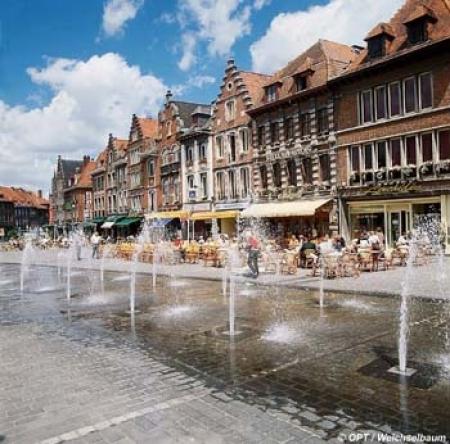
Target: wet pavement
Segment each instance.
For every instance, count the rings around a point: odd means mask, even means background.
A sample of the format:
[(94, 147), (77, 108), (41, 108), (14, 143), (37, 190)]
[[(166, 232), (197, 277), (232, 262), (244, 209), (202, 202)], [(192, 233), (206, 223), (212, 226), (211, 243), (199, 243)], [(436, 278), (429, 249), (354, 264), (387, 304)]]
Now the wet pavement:
[(317, 292), (256, 284), (246, 281), (238, 282), (236, 288), (236, 330), (241, 333), (231, 339), (228, 334), (228, 297), (221, 294), (221, 282), (188, 279), (184, 277), (160, 278), (154, 292), (151, 286), (151, 275), (137, 274), (137, 313), (133, 316), (127, 313), (130, 282), (126, 273), (106, 272), (103, 286), (97, 270), (74, 270), (72, 277), (72, 298), (69, 305), (66, 299), (65, 271), (51, 267), (33, 266), (27, 275), (24, 294), (19, 293), (19, 266), (12, 264), (0, 264), (0, 431), (9, 443), (105, 442), (180, 443), (191, 442), (214, 443), (355, 442), (356, 433), (369, 433), (370, 441), (380, 442), (378, 433), (396, 434), (450, 435), (450, 349), (449, 330), (450, 308), (447, 301), (411, 300), (409, 358), (419, 370), (413, 381), (386, 372), (397, 363), (398, 299), (363, 295), (327, 294), (325, 308), (318, 308)]

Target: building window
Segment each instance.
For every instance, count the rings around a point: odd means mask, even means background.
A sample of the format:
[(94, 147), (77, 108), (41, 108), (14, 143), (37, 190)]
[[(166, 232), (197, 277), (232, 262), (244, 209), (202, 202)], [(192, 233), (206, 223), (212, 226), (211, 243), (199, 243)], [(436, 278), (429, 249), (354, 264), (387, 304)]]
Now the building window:
[(194, 177), (195, 176), (191, 175), (187, 177), (187, 180), (188, 190), (190, 190), (194, 189)]
[(366, 144), (368, 145), (364, 145), (364, 169), (365, 171), (369, 171), (373, 169), (373, 158), (372, 145), (370, 144)]
[(407, 24), (408, 40), (409, 44), (415, 44), (419, 43), (424, 42), (428, 40), (427, 25), (426, 21), (422, 19), (419, 19), (414, 21)]
[(246, 128), (244, 128), (239, 130), (240, 143), (241, 147), (243, 153), (247, 153), (249, 144), (248, 141), (248, 129)]
[(273, 163), (273, 185), (277, 188), (281, 188), (282, 184), (282, 180), (281, 167), (279, 163), (275, 163), (274, 165)]
[(429, 162), (433, 161), (433, 142), (432, 133), (428, 133), (426, 134), (422, 134), (421, 138), (422, 158), (422, 162)]
[(438, 138), (439, 146), (439, 159), (442, 160), (446, 160), (450, 159), (450, 130), (446, 130), (444, 131), (440, 131), (439, 134)]
[(311, 133), (311, 118), (309, 113), (305, 112), (300, 115), (300, 117), (301, 137), (310, 137)]
[(152, 159), (147, 161), (147, 168), (148, 176), (150, 177), (154, 176), (154, 160)]
[(385, 141), (381, 141), (383, 142), (378, 142), (376, 145), (376, 151), (377, 165), (378, 169), (382, 169), (387, 167), (387, 158), (386, 147), (387, 145)]
[(240, 173), (241, 194), (241, 198), (245, 198), (249, 196), (250, 187), (249, 184), (249, 169), (247, 168), (241, 168)]
[(208, 190), (207, 177), (207, 173), (201, 173), (200, 176), (201, 191), (201, 195), (202, 199), (206, 199), (208, 196)]
[(409, 165), (416, 165), (417, 160), (416, 151), (416, 138), (417, 137), (413, 136), (411, 137), (407, 137), (406, 140), (406, 164)]
[(193, 158), (193, 148), (192, 146), (188, 146), (186, 149), (186, 159), (188, 163), (192, 163), (194, 159)]
[(265, 127), (263, 126), (259, 126), (257, 129), (257, 131), (258, 145), (261, 146), (265, 144)]
[(225, 176), (223, 172), (219, 172), (216, 176), (216, 181), (218, 193), (218, 198), (219, 200), (223, 200), (226, 198), (225, 187)]
[(416, 110), (417, 95), (416, 88), (416, 77), (411, 77), (404, 80), (404, 105), (405, 113), (415, 112)]
[(318, 133), (320, 134), (324, 134), (328, 133), (329, 129), (328, 118), (328, 108), (322, 108), (317, 111), (317, 123)]
[(225, 103), (225, 117), (226, 121), (230, 121), (235, 119), (235, 102), (234, 100), (230, 100)]
[(371, 38), (368, 42), (368, 55), (370, 59), (381, 57), (385, 55), (385, 37), (383, 36), (379, 36), (377, 37)]
[(229, 185), (229, 196), (231, 199), (235, 199), (237, 198), (236, 181), (235, 172), (234, 170), (230, 170), (228, 173)]
[(307, 89), (308, 86), (307, 77), (306, 75), (300, 75), (296, 77), (296, 90), (299, 92), (304, 90)]
[(386, 101), (386, 87), (384, 86), (380, 86), (375, 89), (375, 97), (376, 115), (376, 119), (378, 120), (385, 119), (387, 116)]
[(271, 142), (273, 144), (279, 142), (279, 126), (278, 122), (273, 122), (270, 124), (270, 128)]
[(292, 140), (294, 137), (294, 123), (293, 118), (286, 118), (284, 122), (284, 132), (285, 140), (288, 141)]
[(390, 151), (391, 167), (400, 167), (402, 162), (401, 161), (401, 140), (399, 139), (395, 139), (390, 141)]
[(263, 189), (267, 189), (268, 185), (268, 181), (267, 168), (265, 165), (261, 165), (259, 169), (260, 180), (261, 182), (261, 186)]
[(304, 184), (309, 185), (313, 183), (313, 182), (312, 162), (311, 158), (306, 158), (302, 159), (301, 167), (302, 171), (302, 180)]
[(321, 180), (322, 182), (326, 182), (330, 181), (331, 177), (330, 160), (330, 156), (327, 154), (322, 154), (324, 155), (320, 155), (319, 159), (320, 169), (320, 174)]
[(400, 82), (394, 82), (389, 85), (389, 101), (390, 113), (390, 117), (394, 117), (400, 115), (401, 113), (401, 89)]
[(372, 109), (373, 109), (372, 102), (372, 90), (368, 90), (361, 93), (361, 113), (362, 123), (365, 123), (372, 122), (373, 118), (373, 114)]
[(166, 133), (167, 137), (170, 137), (172, 134), (172, 127), (171, 123), (173, 122), (169, 121), (167, 122), (166, 123)]
[(288, 183), (289, 186), (297, 186), (297, 168), (296, 163), (294, 159), (289, 159), (287, 162)]
[(219, 158), (223, 158), (223, 140), (222, 136), (217, 136), (216, 139), (216, 147), (217, 157)]
[(266, 88), (266, 98), (267, 102), (272, 102), (278, 99), (278, 86), (279, 85), (275, 84), (267, 87)]
[(419, 88), (420, 108), (423, 109), (431, 108), (433, 106), (432, 99), (432, 78), (431, 73), (426, 73), (419, 76)]
[(231, 162), (235, 162), (236, 160), (236, 138), (234, 133), (232, 133), (228, 135), (228, 139), (230, 152), (230, 156), (229, 161)]
[(206, 144), (202, 143), (201, 143), (198, 148), (199, 156), (199, 161), (206, 160), (207, 156), (207, 148)]
[(360, 150), (359, 146), (352, 146), (350, 149), (350, 159), (351, 171), (354, 172), (359, 173), (360, 171)]

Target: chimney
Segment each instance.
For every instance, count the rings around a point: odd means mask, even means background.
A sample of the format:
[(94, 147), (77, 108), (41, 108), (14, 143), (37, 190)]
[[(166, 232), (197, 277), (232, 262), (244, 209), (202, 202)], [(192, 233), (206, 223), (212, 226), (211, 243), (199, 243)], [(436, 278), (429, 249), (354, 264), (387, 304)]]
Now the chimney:
[(171, 90), (167, 90), (166, 97), (166, 103), (170, 103), (172, 96), (173, 96)]
[(42, 195), (42, 190), (37, 190), (37, 196), (40, 198), (44, 197)]
[(86, 166), (90, 161), (90, 156), (88, 155), (84, 155), (83, 160), (83, 165)]

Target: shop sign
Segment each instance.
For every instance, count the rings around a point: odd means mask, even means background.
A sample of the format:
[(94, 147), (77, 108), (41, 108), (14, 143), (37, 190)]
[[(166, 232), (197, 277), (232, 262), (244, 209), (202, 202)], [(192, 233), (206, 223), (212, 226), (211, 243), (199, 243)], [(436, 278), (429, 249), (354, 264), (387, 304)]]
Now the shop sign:
[(228, 203), (216, 204), (215, 209), (218, 210), (238, 210), (247, 208), (249, 205), (250, 204), (246, 202), (244, 203)]
[(301, 147), (293, 149), (285, 150), (284, 150), (277, 152), (267, 153), (267, 160), (270, 161), (293, 158), (294, 157), (303, 156), (311, 153), (311, 149), (306, 147)]

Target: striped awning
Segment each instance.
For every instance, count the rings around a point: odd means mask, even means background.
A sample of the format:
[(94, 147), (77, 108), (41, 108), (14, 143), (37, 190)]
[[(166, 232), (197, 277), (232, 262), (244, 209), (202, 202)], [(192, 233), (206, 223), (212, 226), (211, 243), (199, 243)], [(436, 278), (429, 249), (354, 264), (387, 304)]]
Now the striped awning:
[(292, 217), (299, 216), (297, 217), (314, 216), (318, 209), (332, 200), (330, 199), (316, 199), (314, 200), (304, 200), (276, 203), (272, 203), (256, 204), (252, 205), (241, 213), (241, 217), (246, 218), (255, 218)]
[(239, 215), (239, 211), (217, 211), (213, 212), (201, 212), (193, 213), (190, 217), (191, 220), (200, 220), (221, 219), (235, 218)]

